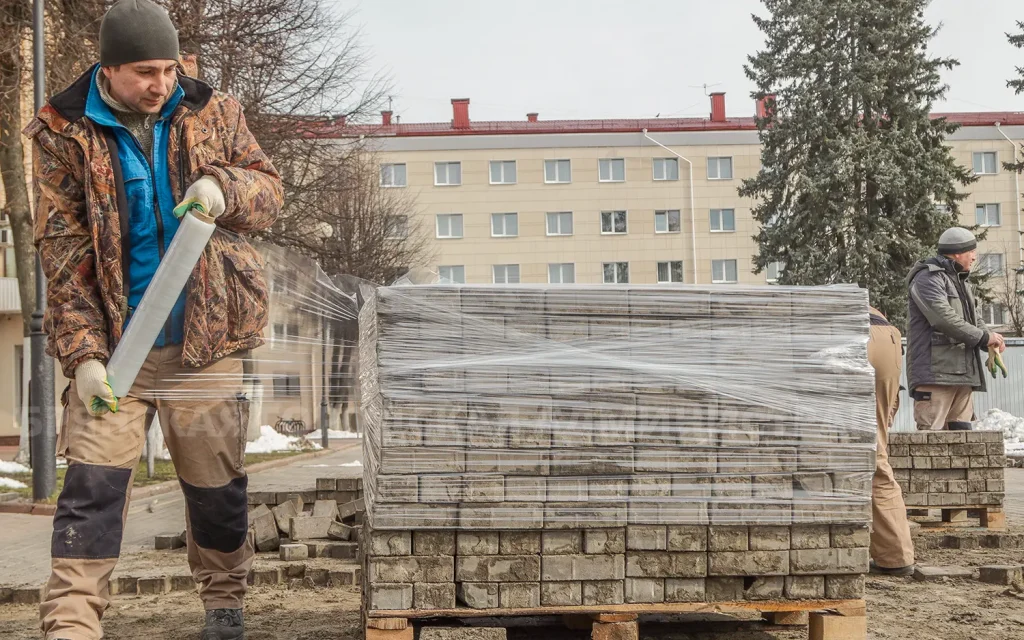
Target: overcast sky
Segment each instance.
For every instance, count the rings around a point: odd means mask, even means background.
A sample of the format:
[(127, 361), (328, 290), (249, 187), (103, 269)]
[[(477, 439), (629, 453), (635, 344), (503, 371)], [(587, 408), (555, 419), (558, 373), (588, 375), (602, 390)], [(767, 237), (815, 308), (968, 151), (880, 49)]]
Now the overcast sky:
[[(710, 110), (704, 91), (727, 91), (727, 113), (732, 116), (752, 115), (751, 85), (742, 71), (747, 56), (762, 45), (761, 35), (750, 19), (751, 12), (765, 13), (759, 0), (432, 0), (327, 0), (353, 12), (353, 22), (363, 30), (362, 42), (370, 51), (377, 70), (388, 72), (394, 83), (394, 111), (406, 122), (449, 121), (452, 97), (469, 97), (471, 119), (523, 119), (528, 111), (538, 111), (543, 119), (673, 116), (706, 116)], [(1023, 0), (934, 0), (927, 13), (932, 23), (945, 25), (932, 44), (936, 54), (957, 57), (962, 65), (944, 76), (951, 90), (937, 111), (1024, 111), (1024, 96), (1015, 96), (1005, 85), (1015, 66), (1024, 66), (1024, 52), (1009, 45), (1004, 34), (1024, 18)]]

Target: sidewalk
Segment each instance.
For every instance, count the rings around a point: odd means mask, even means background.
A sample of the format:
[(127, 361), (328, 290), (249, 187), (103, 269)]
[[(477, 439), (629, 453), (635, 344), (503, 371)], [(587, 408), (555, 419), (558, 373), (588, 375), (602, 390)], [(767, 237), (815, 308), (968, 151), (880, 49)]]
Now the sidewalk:
[[(0, 514), (0, 548), (2, 555), (4, 586), (22, 585), (29, 586), (43, 585), (49, 573), (52, 521), (51, 517), (11, 514)], [(338, 451), (317, 458), (249, 475), (249, 491), (278, 491), (314, 489), (316, 477), (361, 476), (362, 466), (345, 466), (361, 458), (361, 439), (336, 444)], [(122, 545), (122, 556), (153, 549), (153, 536), (166, 533), (180, 533), (184, 528), (184, 499), (179, 490), (149, 498), (132, 501)]]

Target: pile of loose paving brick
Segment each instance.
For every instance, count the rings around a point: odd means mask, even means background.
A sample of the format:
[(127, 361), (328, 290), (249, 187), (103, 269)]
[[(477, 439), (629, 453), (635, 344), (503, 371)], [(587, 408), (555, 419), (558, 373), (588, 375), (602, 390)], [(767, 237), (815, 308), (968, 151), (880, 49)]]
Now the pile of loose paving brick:
[(894, 476), (901, 486), (905, 503), (909, 508), (937, 508), (1000, 507), (1004, 504), (1006, 455), (1002, 432), (995, 431), (924, 431), (920, 432), (892, 432), (889, 438), (889, 461), (894, 471)]
[(330, 558), (356, 560), (358, 556), (360, 535), (365, 511), (361, 478), (318, 478), (315, 490), (292, 492), (250, 492), (248, 496), (250, 525), (253, 530), (255, 546), (259, 552), (279, 551), (282, 560), (291, 561), (309, 558)]
[(861, 599), (869, 560), (870, 482), (874, 469), (873, 375), (865, 356), (868, 322), (866, 292), (853, 287), (806, 288), (480, 287), (384, 287), (364, 305), (360, 320), (361, 372), (367, 511), (364, 586), (369, 610), (526, 608), (637, 603)]

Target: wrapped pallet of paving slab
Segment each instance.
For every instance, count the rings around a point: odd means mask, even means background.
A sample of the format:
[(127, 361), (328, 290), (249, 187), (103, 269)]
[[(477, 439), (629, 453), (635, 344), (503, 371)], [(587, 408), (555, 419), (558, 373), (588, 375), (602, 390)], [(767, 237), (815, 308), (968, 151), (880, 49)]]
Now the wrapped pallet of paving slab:
[(873, 374), (867, 361), (868, 311), (866, 291), (852, 286), (819, 287), (465, 286), (426, 285), (382, 288), (361, 308), (360, 337), (367, 528), (364, 578), (368, 611), (523, 608), (760, 600), (861, 599), (868, 565), (868, 529), (876, 431)]

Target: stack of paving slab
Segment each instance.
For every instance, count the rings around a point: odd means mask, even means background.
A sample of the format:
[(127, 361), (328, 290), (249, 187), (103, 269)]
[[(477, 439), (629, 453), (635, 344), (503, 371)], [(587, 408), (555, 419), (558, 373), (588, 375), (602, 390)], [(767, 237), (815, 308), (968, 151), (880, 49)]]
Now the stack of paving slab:
[(868, 530), (875, 433), (872, 371), (866, 360), (868, 317), (866, 292), (855, 287), (426, 286), (380, 288), (361, 309), (360, 336), (366, 506), (365, 595), (370, 610), (518, 608), (639, 603), (861, 598), (868, 565)]
[(365, 509), (362, 478), (331, 478), (316, 479), (316, 488), (304, 491), (272, 492), (252, 492), (248, 494), (249, 518), (254, 534), (254, 546), (261, 552), (281, 551), (282, 559), (290, 560), (311, 557), (332, 557), (340, 559), (356, 559), (358, 554), (358, 542), (364, 517)]
[(911, 508), (937, 508), (1000, 507), (1004, 504), (1006, 455), (1003, 434), (997, 431), (925, 431), (891, 433), (889, 439), (889, 461), (902, 488), (905, 504)]

